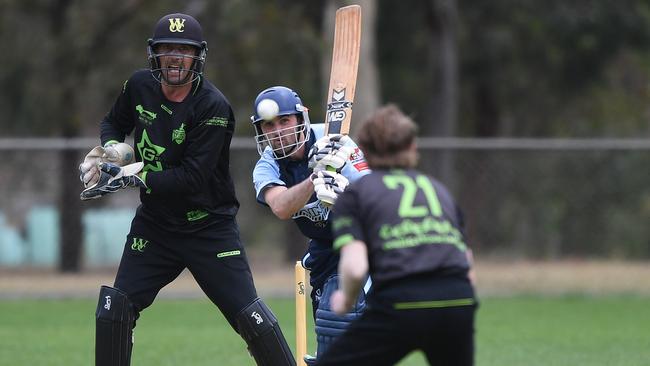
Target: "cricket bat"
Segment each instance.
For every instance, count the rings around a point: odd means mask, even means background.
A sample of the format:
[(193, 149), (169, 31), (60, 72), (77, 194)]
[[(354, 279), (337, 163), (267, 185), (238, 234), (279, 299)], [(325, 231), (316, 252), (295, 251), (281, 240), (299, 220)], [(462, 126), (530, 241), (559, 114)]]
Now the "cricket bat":
[(361, 8), (358, 4), (339, 8), (336, 12), (332, 60), (327, 102), (327, 111), (325, 121), (325, 134), (349, 134), (352, 111), (352, 105), (354, 100), (360, 51), (361, 37)]

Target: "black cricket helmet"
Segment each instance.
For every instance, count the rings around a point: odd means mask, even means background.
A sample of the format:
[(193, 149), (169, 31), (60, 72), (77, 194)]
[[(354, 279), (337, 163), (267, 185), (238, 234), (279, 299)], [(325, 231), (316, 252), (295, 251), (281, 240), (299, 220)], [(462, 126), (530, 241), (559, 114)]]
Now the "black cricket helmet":
[[(190, 15), (179, 13), (174, 13), (163, 16), (157, 23), (154, 29), (153, 37), (148, 40), (147, 52), (151, 71), (155, 79), (162, 83), (170, 85), (182, 85), (194, 82), (202, 75), (208, 48), (207, 43), (203, 38), (203, 34), (201, 26), (197, 20)], [(160, 56), (172, 56), (189, 58), (193, 59), (192, 65), (189, 70), (183, 70), (188, 72), (184, 79), (173, 81), (168, 79), (169, 71), (177, 71), (177, 69), (167, 68), (162, 67), (160, 61)], [(158, 53), (157, 50), (159, 44), (170, 44), (189, 45), (196, 48), (198, 52), (193, 56), (184, 54), (172, 53)]]

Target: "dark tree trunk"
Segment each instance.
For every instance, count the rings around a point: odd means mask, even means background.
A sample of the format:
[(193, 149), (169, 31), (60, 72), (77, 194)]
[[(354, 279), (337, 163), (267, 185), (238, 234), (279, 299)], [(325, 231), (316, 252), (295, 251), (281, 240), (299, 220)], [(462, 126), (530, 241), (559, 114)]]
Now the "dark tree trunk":
[[(421, 124), (421, 134), (425, 136), (452, 136), (456, 134), (458, 118), (458, 47), (457, 43), (458, 13), (456, 0), (432, 0), (430, 3), (429, 22), (431, 38), (429, 57), (430, 67), (432, 71), (432, 93), (429, 108), (429, 120)], [(422, 159), (422, 168), (434, 174), (450, 186), (454, 185), (453, 167), (454, 163), (453, 155), (446, 151), (439, 151), (434, 158)]]
[[(70, 54), (77, 55), (72, 58), (73, 63), (70, 67), (61, 70), (61, 77), (63, 81), (59, 87), (59, 109), (53, 113), (53, 121), (61, 126), (62, 136), (67, 138), (78, 137), (80, 133), (82, 123), (79, 116), (80, 97), (75, 91), (77, 86), (82, 84), (94, 65), (94, 57), (98, 57), (102, 48), (106, 43), (111, 34), (128, 22), (128, 18), (136, 14), (137, 7), (141, 5), (140, 1), (132, 1), (111, 16), (106, 17), (105, 23), (97, 26), (97, 30), (88, 48), (75, 49), (75, 34), (66, 28), (70, 21), (68, 14), (73, 3), (69, 0), (60, 0), (53, 4), (51, 15), (51, 29), (57, 44), (71, 46), (72, 51), (67, 47), (60, 47), (54, 57), (53, 65), (70, 65)], [(61, 192), (58, 207), (61, 220), (61, 232), (59, 270), (63, 272), (77, 272), (81, 269), (83, 229), (81, 220), (82, 214), (82, 208), (79, 194), (82, 187), (78, 178), (79, 155), (76, 150), (68, 149), (61, 152)]]
[(62, 272), (78, 272), (81, 268), (82, 244), (82, 229), (81, 212), (82, 214), (81, 202), (79, 198), (80, 188), (80, 182), (76, 173), (79, 162), (78, 152), (76, 150), (66, 149), (61, 152), (61, 173), (60, 177), (61, 185), (60, 200), (58, 204), (58, 212), (60, 213), (61, 239), (60, 245), (59, 270)]

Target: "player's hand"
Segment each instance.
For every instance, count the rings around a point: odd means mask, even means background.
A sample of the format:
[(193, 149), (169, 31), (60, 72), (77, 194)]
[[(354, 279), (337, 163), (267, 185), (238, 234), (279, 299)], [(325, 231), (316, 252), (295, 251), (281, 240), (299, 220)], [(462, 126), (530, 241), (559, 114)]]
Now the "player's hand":
[(99, 170), (100, 174), (98, 182), (82, 191), (80, 196), (81, 200), (87, 200), (99, 198), (109, 193), (112, 193), (120, 189), (128, 187), (142, 187), (147, 188), (146, 184), (137, 174), (141, 171), (144, 165), (141, 161), (123, 167), (110, 163), (99, 163)]
[(333, 205), (338, 197), (345, 189), (349, 184), (348, 179), (339, 173), (323, 170), (312, 174), (311, 178), (317, 198), (323, 203), (328, 206)]
[(339, 289), (334, 292), (330, 298), (330, 305), (332, 310), (339, 315), (345, 314), (352, 308), (347, 303), (347, 299), (345, 293)]
[(86, 188), (94, 185), (99, 181), (100, 177), (99, 164), (103, 162), (109, 162), (119, 166), (124, 166), (134, 162), (134, 151), (132, 147), (125, 143), (115, 143), (105, 146), (107, 147), (96, 146), (85, 156), (84, 161), (79, 167), (80, 179)]
[(98, 166), (101, 161), (102, 156), (104, 155), (105, 149), (100, 146), (96, 146), (86, 155), (83, 162), (79, 165), (80, 179), (86, 188), (90, 186), (94, 185), (98, 182), (100, 174)]
[(315, 172), (328, 169), (328, 167), (335, 171), (340, 172), (348, 160), (350, 156), (355, 150), (351, 147), (345, 145), (351, 140), (348, 136), (339, 134), (325, 135), (316, 141), (308, 153), (309, 167)]

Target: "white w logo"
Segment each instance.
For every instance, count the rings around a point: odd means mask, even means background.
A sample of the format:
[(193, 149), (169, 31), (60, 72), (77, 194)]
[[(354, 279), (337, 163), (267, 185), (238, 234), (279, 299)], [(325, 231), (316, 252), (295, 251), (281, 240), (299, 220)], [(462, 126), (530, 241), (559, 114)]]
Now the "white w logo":
[(169, 30), (172, 32), (183, 32), (184, 30), (184, 23), (186, 19), (176, 18), (172, 18), (168, 19), (170, 23)]

